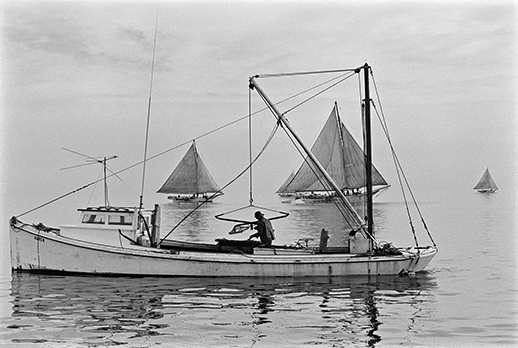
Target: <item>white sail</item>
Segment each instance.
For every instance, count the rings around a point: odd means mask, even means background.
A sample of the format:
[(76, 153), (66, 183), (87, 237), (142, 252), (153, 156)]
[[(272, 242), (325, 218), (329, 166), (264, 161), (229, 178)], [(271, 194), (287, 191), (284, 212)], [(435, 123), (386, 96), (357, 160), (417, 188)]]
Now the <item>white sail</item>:
[[(311, 151), (316, 157), (342, 190), (355, 189), (365, 187), (365, 155), (361, 148), (351, 134), (340, 120), (336, 103), (325, 124), (311, 149)], [(323, 186), (315, 173), (316, 171), (309, 165), (306, 159), (296, 173), (291, 175), (276, 192), (280, 194), (314, 191), (325, 191), (328, 189)], [(372, 165), (372, 171), (373, 185), (389, 185), (376, 168)]]
[(195, 194), (214, 193), (221, 190), (215, 181), (198, 153), (194, 140), (193, 143), (176, 168), (162, 186), (157, 192), (167, 194)]
[(486, 168), (486, 170), (477, 184), (474, 188), (474, 190), (476, 190), (480, 192), (494, 192), (499, 189), (498, 188), (491, 175), (488, 168)]

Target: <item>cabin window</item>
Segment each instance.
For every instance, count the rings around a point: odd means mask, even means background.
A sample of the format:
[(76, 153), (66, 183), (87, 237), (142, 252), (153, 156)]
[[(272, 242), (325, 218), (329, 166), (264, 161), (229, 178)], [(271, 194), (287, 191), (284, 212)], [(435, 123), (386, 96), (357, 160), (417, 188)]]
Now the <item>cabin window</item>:
[(108, 224), (111, 225), (132, 225), (133, 223), (133, 216), (130, 214), (119, 215), (121, 214), (117, 215), (109, 215), (108, 218)]
[(91, 214), (84, 214), (82, 221), (82, 223), (93, 224), (105, 224), (106, 219), (105, 215)]

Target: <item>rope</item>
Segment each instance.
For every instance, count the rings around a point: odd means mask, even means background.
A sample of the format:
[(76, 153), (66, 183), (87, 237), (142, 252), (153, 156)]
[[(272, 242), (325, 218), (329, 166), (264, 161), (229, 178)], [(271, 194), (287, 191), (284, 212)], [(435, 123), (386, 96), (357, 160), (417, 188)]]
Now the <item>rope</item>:
[[(55, 202), (89, 187), (103, 180), (103, 178), (96, 180), (53, 199), (36, 207), (18, 215), (15, 216), (21, 217)], [(238, 118), (238, 119), (221, 126), (214, 129), (194, 138), (194, 140), (202, 138), (223, 129), (241, 121), (249, 117), (249, 115)], [(147, 158), (146, 162), (147, 161), (153, 160), (166, 154), (183, 146), (191, 143), (192, 139), (191, 139)], [(106, 177), (107, 179), (134, 168), (144, 163), (144, 160), (142, 160), (118, 171), (114, 172)], [(257, 114), (267, 109), (265, 108), (253, 113), (253, 115)]]
[[(192, 139), (186, 141), (156, 154), (122, 169), (113, 173), (110, 169), (111, 174), (106, 177), (107, 179), (132, 169), (144, 163), (155, 159), (164, 155), (185, 145), (190, 144), (192, 140), (197, 140), (203, 138), (228, 127), (262, 112), (269, 108), (265, 107), (245, 116), (243, 116), (235, 120), (215, 128)], [(55, 202), (89, 187), (104, 179), (99, 179), (97, 180), (78, 188), (53, 199), (34, 208), (17, 215), (17, 217), (21, 217)], [(340, 77), (336, 77), (312, 88), (301, 92), (284, 99), (274, 105), (278, 105), (283, 103), (320, 86), (336, 79)], [(346, 69), (344, 70), (335, 70), (338, 71), (351, 71), (351, 69)], [(260, 76), (268, 77), (268, 74)], [(326, 71), (330, 73), (334, 71)]]
[(409, 208), (408, 201), (406, 196), (406, 192), (403, 185), (402, 174), (402, 168), (399, 163), (397, 156), (393, 147), (392, 143), (384, 117), (382, 121), (380, 118), (380, 114), (373, 102), (372, 105), (377, 115), (390, 147), (391, 148), (391, 152), (395, 166), (397, 176), (401, 191), (404, 201), (407, 215), (413, 236), (416, 247), (418, 247), (418, 242), (414, 227), (412, 217)]
[[(380, 113), (374, 104), (373, 105), (384, 132), (388, 141), (396, 168), (396, 170), (405, 201), (405, 205), (407, 205), (407, 214), (411, 215), (410, 214), (408, 207), (406, 198), (402, 184), (401, 177), (402, 177), (408, 190), (414, 204), (419, 215), (424, 228), (428, 236), (434, 247), (436, 247), (436, 244), (431, 235), (425, 221), (408, 181), (398, 157), (393, 146), (389, 133), (388, 128), (381, 103), (376, 83), (373, 75), (371, 70), (371, 75), (377, 99), (380, 106)], [(417, 238), (415, 234), (415, 230), (412, 222), (410, 222), (416, 245), (418, 248)], [(411, 220), (411, 217), (408, 218)]]

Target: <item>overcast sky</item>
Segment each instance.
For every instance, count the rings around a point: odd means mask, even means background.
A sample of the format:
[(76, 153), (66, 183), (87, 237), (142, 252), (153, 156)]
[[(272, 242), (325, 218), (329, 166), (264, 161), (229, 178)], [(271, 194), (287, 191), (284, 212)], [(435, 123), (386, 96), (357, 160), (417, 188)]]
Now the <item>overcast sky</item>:
[[(100, 167), (90, 166), (66, 170), (59, 169), (85, 163), (83, 158), (60, 148), (65, 148), (91, 156), (119, 156), (110, 162), (110, 168), (117, 171), (141, 160), (143, 153), (155, 25), (158, 14), (158, 29), (151, 113), (149, 155), (164, 151), (248, 114), (248, 76), (260, 73), (353, 68), (368, 62), (373, 69), (395, 146), (415, 190), (432, 201), (445, 192), (470, 192), (488, 165), (502, 192), (513, 192), (516, 183), (517, 85), (517, 5), (515, 1), (378, 1), (257, 1), (129, 1), (3, 1), (1, 24), (1, 161), (2, 219), (21, 213), (97, 179)], [(246, 122), (197, 141), (203, 159), (220, 185), (229, 182), (248, 162)], [(301, 160), (293, 151), (284, 156), (279, 148), (266, 151), (264, 162), (259, 162), (254, 184), (258, 197), (270, 197)], [(145, 203), (166, 202), (165, 197), (155, 194), (188, 148), (187, 144), (149, 163), (147, 170)], [(142, 167), (120, 174), (124, 182), (115, 179), (110, 187), (111, 205), (137, 205), (140, 192)], [(307, 118), (293, 119), (293, 124), (309, 144), (314, 140), (332, 108), (331, 102)], [(61, 217), (88, 203), (97, 204), (90, 188), (57, 203)], [(390, 158), (375, 158), (375, 164), (389, 182), (394, 183)], [(246, 179), (230, 195), (248, 203), (248, 184)], [(43, 221), (53, 208), (46, 207), (34, 213), (36, 221)], [(261, 135), (269, 133), (273, 124), (260, 121), (257, 126)], [(284, 148), (289, 142), (277, 140), (272, 144)]]

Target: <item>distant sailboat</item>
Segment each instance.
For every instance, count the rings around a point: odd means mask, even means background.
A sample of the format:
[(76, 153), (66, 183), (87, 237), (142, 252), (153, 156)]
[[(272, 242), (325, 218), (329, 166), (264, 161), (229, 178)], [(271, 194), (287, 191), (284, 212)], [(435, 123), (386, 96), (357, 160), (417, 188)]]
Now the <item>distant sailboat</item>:
[(495, 192), (499, 189), (498, 188), (491, 175), (489, 172), (489, 168), (486, 168), (486, 170), (477, 184), (474, 188), (474, 190), (476, 190), (481, 193), (491, 193)]
[[(366, 185), (365, 174), (365, 154), (340, 119), (336, 102), (333, 109), (311, 150), (322, 165), (340, 187), (350, 202), (362, 201), (366, 193), (364, 189)], [(315, 170), (305, 160), (296, 173), (291, 174), (276, 192), (280, 197), (293, 196), (304, 201), (317, 202), (332, 201), (334, 194), (329, 193), (329, 188), (324, 187), (319, 179), (315, 174)], [(377, 187), (373, 189), (373, 195), (378, 194), (389, 186), (377, 169), (372, 164), (372, 184)]]
[(223, 194), (204, 163), (199, 154), (196, 147), (195, 140), (192, 145), (169, 177), (157, 192), (160, 193), (169, 194), (168, 198), (174, 201), (179, 202), (196, 203), (206, 201), (210, 202)]

